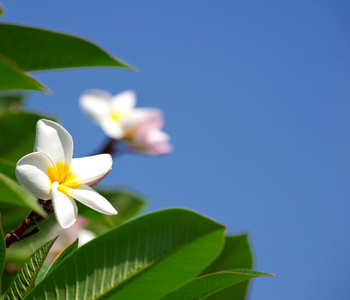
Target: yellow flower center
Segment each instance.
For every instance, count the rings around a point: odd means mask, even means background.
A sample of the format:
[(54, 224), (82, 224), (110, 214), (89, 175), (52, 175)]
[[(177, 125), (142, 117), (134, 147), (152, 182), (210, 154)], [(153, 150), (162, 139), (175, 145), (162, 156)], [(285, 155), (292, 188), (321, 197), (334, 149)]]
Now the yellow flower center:
[(125, 118), (129, 113), (129, 111), (125, 111), (115, 110), (111, 112), (110, 116), (113, 120), (114, 121), (118, 123), (118, 124), (122, 123), (123, 118)]
[(56, 169), (54, 166), (50, 166), (47, 170), (48, 177), (50, 178), (51, 184), (55, 182), (59, 182), (59, 186), (58, 188), (61, 192), (65, 192), (65, 187), (74, 188), (76, 188), (80, 186), (80, 184), (77, 179), (78, 179), (78, 176), (71, 172), (69, 166), (63, 162), (56, 162)]

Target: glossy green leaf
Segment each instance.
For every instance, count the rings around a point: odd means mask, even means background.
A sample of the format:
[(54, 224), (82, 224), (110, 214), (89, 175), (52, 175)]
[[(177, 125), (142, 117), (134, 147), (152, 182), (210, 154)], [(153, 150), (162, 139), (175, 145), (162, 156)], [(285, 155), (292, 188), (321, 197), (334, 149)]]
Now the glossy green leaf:
[(0, 116), (0, 130), (2, 142), (0, 144), (0, 157), (17, 163), (18, 160), (24, 156), (32, 152), (34, 147), (36, 131), (36, 124), (39, 119), (48, 117), (37, 114), (31, 113), (22, 112), (18, 113), (8, 113)]
[(13, 24), (2, 23), (0, 26), (0, 53), (1, 53), (17, 63), (20, 67), (27, 71), (81, 67), (106, 66), (111, 67), (120, 67), (132, 69), (132, 67), (118, 59), (110, 55), (105, 51), (94, 44), (81, 38), (75, 36), (33, 27), (24, 26)]
[(0, 173), (0, 203), (7, 203), (13, 205), (17, 205), (23, 207), (27, 207), (39, 214), (45, 217), (47, 215), (37, 202), (35, 198), (15, 181), (4, 174)]
[(0, 279), (4, 268), (6, 255), (6, 247), (4, 237), (4, 235), (1, 224), (1, 213), (0, 216)]
[[(192, 300), (211, 299), (207, 297), (209, 297), (212, 295), (236, 284), (247, 280), (255, 277), (266, 276), (274, 276), (273, 274), (265, 273), (251, 270), (243, 269), (237, 269), (233, 270), (229, 270), (202, 276), (194, 279), (192, 281), (176, 291), (169, 294), (161, 300)], [(226, 299), (233, 299), (231, 298), (219, 298), (223, 300)]]
[[(252, 254), (248, 240), (248, 234), (241, 234), (243, 235), (231, 236), (227, 236), (225, 246), (219, 257), (206, 269), (202, 273), (202, 275), (217, 272), (224, 270), (240, 268), (251, 269), (253, 265), (253, 259)], [(236, 284), (224, 289), (223, 290), (208, 297), (207, 299), (214, 300), (214, 299), (221, 300), (229, 299), (232, 300), (241, 300), (246, 299), (247, 292), (249, 281), (243, 281), (243, 282)]]
[(143, 216), (115, 228), (77, 249), (65, 259), (32, 290), (27, 299), (67, 299), (109, 299), (138, 300), (157, 299), (180, 287), (197, 275), (218, 256), (222, 249), (224, 240), (224, 226), (193, 212), (182, 209), (168, 209)]
[(110, 228), (121, 224), (135, 216), (145, 205), (145, 200), (128, 191), (114, 190), (100, 190), (96, 190), (109, 201), (117, 210), (119, 214), (112, 216), (104, 215), (84, 205), (79, 205), (79, 215), (83, 216), (88, 219), (102, 225), (104, 225)]
[(48, 252), (56, 239), (56, 238), (44, 244), (40, 249), (33, 253), (33, 254), (26, 262), (16, 276), (14, 280), (9, 288), (6, 293), (3, 299), (6, 300), (16, 300), (23, 299), (30, 290), (34, 283), (36, 277), (46, 257)]
[[(0, 91), (19, 90), (31, 90), (36, 91), (47, 92), (49, 88), (47, 88), (38, 81), (24, 72), (16, 63), (4, 55), (0, 54), (0, 72), (1, 76), (0, 85)], [(2, 40), (0, 45), (4, 45)]]

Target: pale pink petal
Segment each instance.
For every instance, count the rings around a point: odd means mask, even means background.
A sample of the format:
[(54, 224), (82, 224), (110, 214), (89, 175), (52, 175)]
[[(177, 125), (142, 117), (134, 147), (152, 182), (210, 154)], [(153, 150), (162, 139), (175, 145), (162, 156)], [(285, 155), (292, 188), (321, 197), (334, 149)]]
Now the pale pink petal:
[(116, 111), (129, 111), (133, 109), (135, 107), (136, 103), (136, 96), (135, 92), (131, 90), (127, 90), (114, 96), (112, 99), (112, 109)]
[(41, 152), (36, 152), (27, 155), (20, 159), (16, 167), (16, 176), (20, 184), (26, 189), (35, 197), (39, 199), (46, 200), (51, 199), (50, 190), (51, 186), (51, 182), (48, 176), (48, 171), (50, 168), (51, 172), (55, 172), (55, 165), (51, 160), (45, 153)]
[(122, 121), (123, 127), (127, 130), (140, 125), (145, 124), (153, 124), (153, 126), (158, 126), (156, 127), (161, 128), (164, 124), (162, 111), (154, 108), (136, 108), (125, 118)]
[(172, 145), (168, 143), (163, 143), (165, 144), (156, 144), (152, 147), (148, 149), (147, 154), (154, 155), (159, 155), (168, 154), (174, 151), (173, 145)]
[(173, 146), (169, 143), (170, 139), (169, 135), (161, 130), (164, 122), (163, 118), (158, 116), (150, 117), (147, 121), (142, 123), (131, 130), (132, 134), (130, 139), (128, 140), (128, 144), (130, 148), (136, 151), (152, 155), (156, 155), (167, 154), (173, 151)]
[(100, 155), (88, 156), (90, 157), (76, 158), (72, 159), (70, 167), (70, 172), (73, 176), (74, 180), (65, 182), (64, 185), (71, 186), (77, 184), (89, 184), (96, 181), (101, 179), (109, 173), (112, 167), (113, 160), (110, 154), (98, 154)]
[(81, 107), (84, 112), (88, 115), (95, 121), (98, 123), (102, 122), (111, 112), (112, 108), (112, 96), (110, 93), (100, 90), (90, 90), (83, 94), (80, 98), (79, 102)]
[(59, 185), (58, 182), (54, 182), (51, 188), (52, 202), (56, 219), (59, 224), (62, 228), (67, 228), (73, 225), (77, 218), (78, 210), (75, 200), (58, 190)]
[(108, 117), (101, 121), (100, 125), (106, 135), (114, 139), (121, 139), (124, 135), (124, 129), (122, 128), (120, 123), (116, 121), (109, 117)]
[(36, 137), (34, 151), (39, 152), (45, 152), (51, 159), (55, 164), (59, 162), (65, 164), (68, 168), (70, 164), (72, 158), (73, 152), (73, 141), (71, 136), (66, 129), (57, 123), (49, 120), (42, 119), (37, 122)]
[(83, 204), (97, 211), (108, 215), (112, 215), (117, 214), (117, 212), (111, 204), (102, 196), (93, 189), (86, 185), (82, 185), (81, 187), (74, 189), (69, 188), (65, 188), (65, 191), (72, 197)]

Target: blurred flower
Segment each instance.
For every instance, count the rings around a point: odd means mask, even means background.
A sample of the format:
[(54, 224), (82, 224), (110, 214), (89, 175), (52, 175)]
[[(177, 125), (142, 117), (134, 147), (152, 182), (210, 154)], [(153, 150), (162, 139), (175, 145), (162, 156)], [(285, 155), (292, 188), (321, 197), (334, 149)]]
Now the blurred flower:
[(169, 142), (170, 136), (161, 130), (164, 125), (163, 115), (160, 110), (153, 108), (135, 108), (136, 102), (136, 96), (134, 92), (129, 90), (113, 96), (105, 91), (97, 90), (93, 90), (83, 94), (80, 99), (80, 104), (82, 108), (96, 123), (100, 125), (104, 132), (111, 138), (117, 140), (124, 140), (132, 150), (154, 155), (170, 153), (173, 149)]
[(147, 119), (131, 128), (127, 131), (125, 136), (125, 140), (130, 148), (136, 151), (145, 153), (153, 155), (167, 154), (173, 152), (173, 146), (169, 143), (170, 139), (169, 135), (161, 130), (164, 124), (163, 118), (161, 114), (152, 114)]
[(79, 247), (88, 242), (96, 237), (95, 233), (91, 231), (84, 229), (88, 221), (82, 217), (78, 217), (74, 225), (67, 229), (63, 229), (57, 225), (53, 227), (47, 239), (52, 239), (59, 236), (55, 242), (50, 250), (46, 259), (47, 263), (51, 264), (55, 259), (63, 250), (74, 242), (78, 237), (79, 239), (78, 247)]
[(53, 206), (55, 215), (60, 227), (67, 228), (74, 224), (77, 218), (78, 209), (74, 199), (99, 212), (110, 215), (118, 213), (109, 202), (94, 190), (90, 187), (95, 185), (109, 173), (112, 167), (112, 157), (108, 154), (102, 154), (88, 157), (72, 159), (73, 151), (73, 140), (69, 133), (59, 124), (48, 120), (41, 119), (37, 123), (36, 139), (34, 150), (36, 152), (27, 155), (20, 159), (16, 167), (16, 176), (20, 184), (30, 192), (35, 197), (39, 199), (46, 200), (52, 199)]

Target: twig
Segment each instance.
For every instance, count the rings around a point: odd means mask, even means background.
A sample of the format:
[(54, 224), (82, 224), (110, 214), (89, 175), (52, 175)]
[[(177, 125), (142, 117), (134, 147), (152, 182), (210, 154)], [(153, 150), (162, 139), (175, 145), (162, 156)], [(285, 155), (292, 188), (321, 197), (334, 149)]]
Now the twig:
[(114, 155), (115, 154), (117, 150), (116, 151), (116, 146), (118, 142), (119, 141), (111, 138), (109, 138), (105, 144), (96, 154), (99, 154), (108, 153), (112, 155)]
[[(39, 223), (43, 222), (47, 217), (46, 218), (40, 215), (33, 211), (32, 211), (17, 228), (10, 233), (12, 234), (7, 234), (5, 238), (6, 249), (7, 248), (13, 243), (24, 239), (27, 238), (40, 231), (40, 228), (36, 225)], [(45, 212), (49, 215), (53, 212), (53, 210), (51, 204), (51, 200), (39, 200), (41, 206)], [(37, 226), (29, 232), (27, 234), (26, 231), (30, 229), (32, 226)]]

